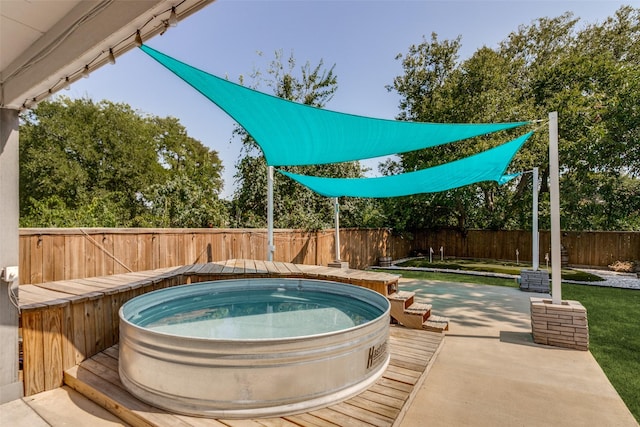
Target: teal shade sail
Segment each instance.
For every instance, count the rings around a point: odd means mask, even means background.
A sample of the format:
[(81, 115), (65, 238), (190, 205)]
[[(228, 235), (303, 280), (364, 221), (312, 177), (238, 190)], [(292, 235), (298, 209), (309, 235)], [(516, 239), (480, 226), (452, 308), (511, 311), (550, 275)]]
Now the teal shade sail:
[(372, 178), (331, 178), (302, 175), (279, 170), (279, 172), (307, 187), (313, 191), (327, 197), (339, 197), (343, 196), (375, 198), (393, 197), (424, 193), (440, 192), (484, 181), (494, 181), (502, 185), (520, 174), (504, 174), (512, 159), (533, 132), (530, 132), (514, 140), (472, 156), (426, 169), (402, 174)]
[(273, 166), (322, 164), (359, 160), (422, 149), (521, 126), (530, 122), (523, 122), (487, 124), (446, 124), (385, 120), (341, 113), (296, 103), (250, 89), (205, 72), (143, 45), (141, 49), (221, 108), (248, 132), (262, 149), (268, 165)]

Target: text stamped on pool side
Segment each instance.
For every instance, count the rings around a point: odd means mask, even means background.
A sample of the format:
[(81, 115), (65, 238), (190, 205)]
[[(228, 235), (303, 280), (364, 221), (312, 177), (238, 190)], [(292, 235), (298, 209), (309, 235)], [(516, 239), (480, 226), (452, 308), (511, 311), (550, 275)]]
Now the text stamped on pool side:
[(385, 359), (387, 354), (387, 343), (386, 341), (378, 345), (370, 347), (368, 351), (367, 366), (366, 370), (378, 365), (381, 361)]

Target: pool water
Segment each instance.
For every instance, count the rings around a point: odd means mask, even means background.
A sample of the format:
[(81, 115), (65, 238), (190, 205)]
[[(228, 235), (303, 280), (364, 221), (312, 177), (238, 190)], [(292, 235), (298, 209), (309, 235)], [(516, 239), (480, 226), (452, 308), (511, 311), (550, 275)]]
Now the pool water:
[(329, 294), (325, 292), (281, 288), (256, 290), (242, 294), (217, 293), (213, 292), (201, 295), (184, 297), (150, 307), (143, 310), (129, 320), (140, 326), (158, 332), (198, 338), (235, 339), (262, 339), (294, 337), (321, 334), (349, 328), (363, 324), (381, 315), (383, 310), (361, 300), (345, 298), (341, 295)]

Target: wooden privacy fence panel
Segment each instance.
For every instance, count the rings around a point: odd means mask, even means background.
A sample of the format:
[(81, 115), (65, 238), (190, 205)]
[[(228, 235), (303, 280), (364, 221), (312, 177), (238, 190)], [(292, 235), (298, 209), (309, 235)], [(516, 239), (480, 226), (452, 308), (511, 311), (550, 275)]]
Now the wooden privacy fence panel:
[[(20, 229), (20, 278), (22, 285), (100, 276), (240, 258), (266, 260), (266, 230), (262, 229)], [(387, 256), (397, 259), (408, 256), (412, 250), (428, 251), (431, 247), (439, 258), (441, 246), (446, 257), (485, 258), (515, 260), (517, 249), (521, 261), (532, 260), (531, 231), (448, 230), (422, 231), (409, 235), (395, 235), (388, 229), (340, 229), (341, 260), (349, 262), (351, 268), (361, 269), (378, 264), (378, 257)], [(604, 267), (617, 260), (640, 260), (640, 232), (563, 232), (562, 241), (572, 265)], [(326, 265), (335, 259), (334, 230), (308, 231), (280, 229), (274, 232), (276, 251), (274, 260), (299, 264)], [(540, 262), (544, 264), (545, 254), (550, 252), (550, 235), (548, 231), (540, 231)]]
[[(199, 263), (243, 258), (247, 259), (266, 260), (266, 230), (256, 229), (20, 229), (20, 279), (22, 284), (32, 284), (149, 270)], [(291, 230), (275, 230), (274, 235), (276, 249), (275, 260), (300, 264), (326, 265), (335, 259), (334, 230), (311, 231)], [(341, 230), (341, 247), (342, 259), (350, 262), (351, 267), (361, 269), (376, 263), (378, 257), (390, 251), (388, 230), (346, 230)]]
[(609, 265), (616, 261), (640, 261), (640, 232), (568, 232), (563, 234), (562, 240), (569, 253), (569, 262), (578, 265), (589, 265), (600, 266)]
[[(439, 230), (435, 231), (421, 231), (413, 236), (413, 250), (428, 251), (431, 246), (438, 257), (440, 248), (443, 245), (445, 256), (450, 256), (468, 258), (486, 258), (504, 260), (515, 260), (518, 249), (520, 261), (532, 261), (532, 235), (531, 231), (519, 230), (510, 231), (504, 230), (493, 231), (487, 230), (469, 230), (464, 233), (456, 230)], [(625, 261), (640, 260), (640, 232), (584, 232), (564, 231), (561, 237), (561, 242), (567, 253), (570, 265), (582, 266), (605, 267), (618, 260)], [(551, 257), (550, 231), (541, 231), (539, 238), (539, 255), (540, 263), (544, 265), (546, 253)]]

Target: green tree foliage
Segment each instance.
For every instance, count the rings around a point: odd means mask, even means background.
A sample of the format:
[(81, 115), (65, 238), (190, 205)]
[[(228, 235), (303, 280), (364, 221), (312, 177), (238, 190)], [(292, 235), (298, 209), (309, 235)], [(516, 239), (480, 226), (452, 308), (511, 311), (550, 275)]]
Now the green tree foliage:
[[(466, 60), (457, 62), (461, 40), (438, 40), (437, 34), (410, 49), (406, 55), (400, 57), (404, 71), (389, 88), (401, 95), (399, 119), (441, 122), (486, 122), (545, 119), (550, 111), (559, 111), (562, 228), (575, 230), (596, 229), (640, 229), (640, 125), (638, 107), (640, 99), (640, 9), (624, 7), (602, 23), (578, 27), (578, 21), (568, 13), (555, 18), (541, 18), (526, 26), (521, 26), (494, 49), (483, 47)], [(385, 201), (385, 211), (393, 226), (402, 229), (440, 227), (529, 228), (532, 184), (530, 175), (524, 175), (501, 188), (492, 183), (483, 183), (442, 193), (422, 195)], [(382, 166), (381, 170), (388, 174), (415, 170), (470, 155), (516, 136), (514, 131), (404, 154)], [(516, 157), (511, 166), (512, 171), (524, 171), (540, 165), (542, 174), (542, 191), (547, 192), (548, 164), (548, 136), (544, 123)], [(549, 227), (548, 201), (543, 194), (541, 202), (541, 226)]]
[[(285, 61), (281, 50), (277, 51), (269, 66), (265, 79), (259, 70), (253, 72), (252, 77), (256, 82), (254, 86), (264, 85), (270, 88), (276, 96), (289, 100), (321, 108), (330, 100), (337, 89), (337, 80), (332, 67), (328, 70), (324, 69), (322, 60), (313, 68), (308, 61), (296, 73), (296, 63), (292, 54)], [(255, 141), (243, 129), (237, 128), (234, 136), (243, 143), (242, 157), (238, 160), (236, 177), (238, 185), (232, 203), (232, 224), (241, 227), (265, 227), (267, 207), (267, 166), (263, 155)], [(333, 226), (333, 203), (331, 199), (316, 194), (292, 180), (275, 172), (274, 177), (274, 226), (280, 228), (318, 229)], [(380, 226), (382, 217), (374, 201), (361, 199), (343, 198), (340, 202), (341, 224), (345, 226)], [(333, 177), (361, 177), (365, 171), (357, 161), (337, 164), (294, 167), (282, 167), (283, 170), (309, 175)]]
[(220, 176), (222, 167), (217, 155), (189, 136), (176, 119), (141, 116), (127, 105), (104, 101), (97, 103), (87, 99), (73, 100), (61, 97), (53, 101), (43, 102), (22, 116), (20, 139), (20, 195), (21, 225), (33, 227), (101, 227), (157, 226), (198, 227), (224, 224), (224, 204), (217, 199), (222, 183)]

